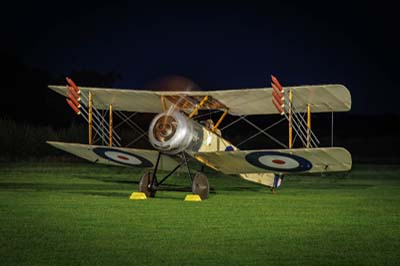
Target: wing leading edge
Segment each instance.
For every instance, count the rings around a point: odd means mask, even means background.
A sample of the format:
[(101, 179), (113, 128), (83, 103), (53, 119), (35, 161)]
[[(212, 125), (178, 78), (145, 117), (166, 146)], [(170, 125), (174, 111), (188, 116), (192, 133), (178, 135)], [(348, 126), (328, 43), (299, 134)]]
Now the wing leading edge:
[[(148, 168), (147, 169), (153, 168), (157, 161), (158, 151), (152, 150), (113, 147), (70, 143), (48, 141), (47, 143), (54, 147), (72, 154), (76, 156), (87, 160), (96, 163), (118, 166)], [(163, 170), (172, 170), (180, 163), (168, 156), (161, 156), (158, 169)]]
[[(205, 96), (209, 96), (211, 101), (215, 101), (213, 105), (205, 105), (202, 109), (210, 109), (215, 108), (220, 109), (225, 108), (229, 109), (229, 113), (233, 115), (255, 115), (278, 114), (278, 112), (271, 102), (272, 98), (272, 88), (247, 88), (232, 90), (200, 91), (159, 91), (137, 90), (115, 89), (87, 87), (79, 87), (84, 98), (88, 98), (89, 90), (93, 95), (93, 101), (96, 108), (101, 109), (108, 109), (111, 103), (114, 110), (149, 113), (157, 113), (162, 112), (161, 96), (165, 96), (168, 100), (185, 96), (198, 100)], [(285, 87), (285, 89), (291, 89), (293, 93), (293, 102), (299, 110), (305, 110), (307, 104), (310, 104), (312, 112), (330, 112), (349, 111), (351, 107), (351, 97), (350, 93), (345, 86), (336, 84), (328, 85), (313, 85)], [(49, 88), (62, 95), (66, 96), (68, 92), (67, 86), (50, 85)]]
[(313, 173), (334, 172), (347, 171), (351, 169), (352, 163), (351, 155), (346, 149), (338, 147), (332, 147), (330, 148), (315, 148), (309, 149), (305, 148), (297, 149), (263, 150), (248, 150), (244, 151), (240, 150), (233, 151), (213, 152), (207, 152), (197, 153), (193, 156), (199, 161), (204, 162), (216, 169), (226, 174), (244, 174), (267, 173), (283, 173), (288, 174), (293, 173)]

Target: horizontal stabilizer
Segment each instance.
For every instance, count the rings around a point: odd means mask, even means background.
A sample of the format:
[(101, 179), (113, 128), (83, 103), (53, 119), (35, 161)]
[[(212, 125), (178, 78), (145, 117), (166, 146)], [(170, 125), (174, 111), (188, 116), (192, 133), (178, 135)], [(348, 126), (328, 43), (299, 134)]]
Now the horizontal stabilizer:
[[(47, 143), (57, 148), (65, 151), (74, 155), (90, 161), (96, 163), (119, 166), (146, 168), (153, 168), (156, 163), (158, 155), (158, 151), (152, 150), (113, 147), (92, 145), (48, 141)], [(168, 156), (161, 156), (158, 170), (172, 170), (180, 163)]]

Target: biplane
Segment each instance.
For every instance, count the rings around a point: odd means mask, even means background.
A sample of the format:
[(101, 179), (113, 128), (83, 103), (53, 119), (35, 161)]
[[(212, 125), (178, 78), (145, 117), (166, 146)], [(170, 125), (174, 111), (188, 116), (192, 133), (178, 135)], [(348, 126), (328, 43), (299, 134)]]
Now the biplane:
[[(114, 89), (87, 87), (79, 87), (68, 77), (66, 86), (50, 85), (49, 88), (66, 97), (68, 105), (88, 122), (89, 144), (68, 143), (48, 141), (50, 145), (95, 163), (131, 167), (144, 168), (144, 173), (140, 180), (138, 190), (153, 198), (159, 188), (175, 171), (185, 169), (189, 176), (193, 193), (205, 200), (209, 195), (210, 188), (207, 176), (203, 173), (205, 166), (225, 174), (236, 175), (246, 180), (266, 186), (274, 191), (280, 186), (284, 176), (302, 173), (320, 173), (350, 171), (352, 164), (351, 154), (343, 147), (318, 147), (320, 142), (311, 128), (311, 113), (350, 111), (351, 105), (351, 95), (345, 86), (333, 84), (325, 85), (293, 86), (284, 86), (272, 75), (271, 87), (230, 90), (200, 91), (161, 91)], [(242, 120), (258, 130), (257, 135), (263, 134), (281, 145), (283, 149), (241, 150), (222, 136), (222, 131)], [(288, 145), (284, 144), (267, 132), (268, 128), (261, 128), (246, 118), (253, 115), (269, 115), (280, 114), (283, 120), (288, 122)], [(153, 149), (122, 147), (120, 137), (113, 122), (113, 115), (119, 115), (123, 118), (121, 123), (126, 122), (141, 132), (140, 137), (147, 137)], [(147, 131), (142, 129), (131, 119), (136, 113), (155, 113)], [(220, 116), (216, 122), (209, 119), (203, 120), (200, 114), (203, 110), (219, 112)], [(195, 173), (189, 167), (189, 160), (198, 161), (202, 167)], [(234, 117), (234, 121), (220, 129), (221, 124), (228, 114)], [(299, 139), (300, 147), (293, 147), (293, 139)], [(160, 170), (169, 173), (161, 178), (157, 176)], [(104, 144), (96, 145), (95, 137)]]

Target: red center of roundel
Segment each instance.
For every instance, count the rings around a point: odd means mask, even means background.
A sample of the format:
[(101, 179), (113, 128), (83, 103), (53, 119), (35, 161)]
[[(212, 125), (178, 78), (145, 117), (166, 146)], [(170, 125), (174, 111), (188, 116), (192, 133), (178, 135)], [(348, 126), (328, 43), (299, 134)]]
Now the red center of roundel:
[(273, 163), (281, 165), (285, 164), (285, 161), (277, 159), (275, 159), (271, 161), (273, 162)]
[(122, 155), (118, 155), (117, 157), (119, 158), (117, 159), (126, 160), (126, 161), (129, 160), (129, 158)]

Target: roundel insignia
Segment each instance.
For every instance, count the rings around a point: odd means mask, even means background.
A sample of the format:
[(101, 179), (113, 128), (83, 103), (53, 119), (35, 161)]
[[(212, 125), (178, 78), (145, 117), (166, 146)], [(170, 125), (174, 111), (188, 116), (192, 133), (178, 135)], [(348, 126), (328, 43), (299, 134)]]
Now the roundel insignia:
[(143, 167), (151, 167), (154, 165), (150, 161), (138, 155), (119, 150), (110, 148), (94, 148), (93, 151), (94, 152), (99, 156), (105, 159), (109, 160), (113, 162), (130, 166)]
[(306, 171), (312, 169), (312, 163), (306, 159), (299, 156), (278, 152), (269, 152), (253, 152), (246, 155), (246, 160), (253, 165), (257, 167), (274, 171), (295, 172)]

